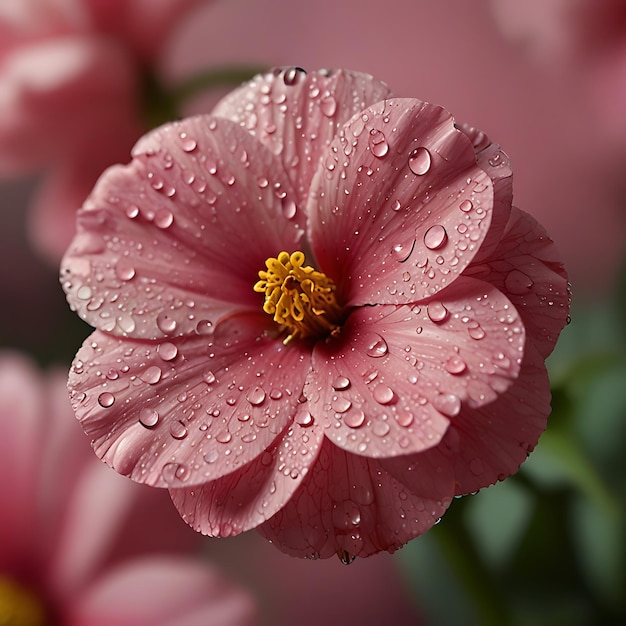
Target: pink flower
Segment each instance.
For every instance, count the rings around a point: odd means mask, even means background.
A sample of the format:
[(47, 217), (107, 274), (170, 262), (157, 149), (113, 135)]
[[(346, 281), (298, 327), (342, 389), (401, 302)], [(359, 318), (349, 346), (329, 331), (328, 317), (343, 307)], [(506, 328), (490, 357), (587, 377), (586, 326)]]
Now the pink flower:
[(418, 100), (392, 98), (386, 86), (367, 75), (343, 71), (310, 73), (292, 67), (258, 77), (225, 98), (211, 114), (162, 127), (137, 142), (130, 165), (112, 168), (102, 177), (78, 215), (78, 233), (62, 263), (61, 278), (71, 306), (96, 329), (78, 353), (68, 378), (73, 406), (99, 457), (119, 472), (145, 484), (168, 488), (182, 518), (202, 533), (224, 537), (255, 527), (284, 551), (298, 556), (350, 558), (395, 549), (434, 525), (455, 495), (475, 491), (516, 471), (546, 426), (550, 395), (544, 362), (566, 321), (569, 299), (565, 273), (550, 238), (530, 216), (511, 206), (511, 173), (506, 155), (481, 132), (457, 125), (444, 109)]
[(64, 377), (60, 372), (44, 377), (27, 358), (6, 352), (0, 355), (0, 495), (4, 507), (0, 522), (0, 612), (4, 623), (37, 625), (55, 623), (71, 626), (116, 626), (223, 623), (235, 625), (251, 623), (252, 605), (249, 598), (223, 581), (208, 565), (182, 555), (182, 547), (190, 547), (185, 527), (175, 515), (170, 516), (171, 501), (159, 497), (159, 491), (145, 490), (115, 475), (98, 462), (84, 443), (84, 435), (75, 425), (66, 394)]
[(43, 252), (58, 262), (74, 231), (58, 227), (57, 222), (66, 223), (65, 216), (79, 206), (103, 169), (122, 159), (145, 128), (140, 105), (142, 83), (146, 69), (156, 73), (158, 58), (178, 17), (198, 0), (161, 0), (157, 2), (142, 0), (5, 0), (0, 9), (0, 174), (15, 175), (41, 168), (50, 168), (35, 204), (33, 235)]

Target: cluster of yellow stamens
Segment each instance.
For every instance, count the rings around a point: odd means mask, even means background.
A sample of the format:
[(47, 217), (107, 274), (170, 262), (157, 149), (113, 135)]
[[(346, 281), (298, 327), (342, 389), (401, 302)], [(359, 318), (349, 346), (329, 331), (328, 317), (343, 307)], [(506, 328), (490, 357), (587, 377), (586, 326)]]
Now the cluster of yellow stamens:
[(5, 624), (13, 626), (44, 626), (46, 622), (46, 617), (43, 606), (38, 599), (32, 592), (11, 579), (0, 576), (0, 624)]
[(274, 321), (286, 329), (289, 333), (284, 341), (285, 345), (295, 337), (322, 337), (337, 333), (340, 326), (342, 312), (335, 298), (335, 283), (323, 273), (310, 266), (304, 266), (305, 254), (299, 250), (290, 254), (283, 250), (276, 258), (272, 257), (265, 260), (267, 270), (258, 271), (260, 280), (254, 285), (254, 291), (265, 294), (264, 311), (273, 316)]

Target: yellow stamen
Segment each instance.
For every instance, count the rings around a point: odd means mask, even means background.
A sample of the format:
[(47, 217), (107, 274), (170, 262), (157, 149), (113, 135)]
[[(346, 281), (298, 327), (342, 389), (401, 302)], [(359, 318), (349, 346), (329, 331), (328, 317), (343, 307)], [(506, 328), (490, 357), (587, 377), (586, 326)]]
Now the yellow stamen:
[(44, 626), (47, 622), (43, 605), (35, 595), (29, 590), (11, 579), (2, 576), (0, 579), (0, 624), (5, 624), (13, 626)]
[(303, 266), (305, 258), (304, 252), (297, 251), (290, 254), (284, 251), (266, 260), (267, 270), (258, 271), (260, 280), (254, 285), (254, 291), (265, 294), (264, 311), (273, 316), (273, 320), (290, 332), (284, 341), (285, 345), (295, 337), (322, 337), (337, 333), (340, 327), (342, 312), (335, 298), (335, 283), (323, 273), (310, 266)]

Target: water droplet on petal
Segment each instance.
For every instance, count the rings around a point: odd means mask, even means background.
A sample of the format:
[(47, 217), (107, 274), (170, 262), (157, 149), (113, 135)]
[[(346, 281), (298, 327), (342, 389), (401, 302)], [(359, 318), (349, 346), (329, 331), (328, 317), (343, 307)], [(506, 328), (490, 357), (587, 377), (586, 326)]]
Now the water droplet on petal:
[(333, 523), (336, 528), (345, 529), (359, 525), (361, 521), (361, 513), (359, 508), (355, 503), (349, 500), (333, 505), (332, 516)]
[(180, 133), (181, 142), (181, 146), (184, 152), (193, 152), (197, 147), (197, 143), (194, 139), (190, 137), (184, 132)]
[(177, 325), (177, 321), (172, 317), (166, 313), (162, 313), (157, 316), (156, 325), (163, 333), (168, 334), (173, 333), (176, 329)]
[(211, 385), (215, 383), (216, 381), (216, 377), (212, 370), (208, 370), (203, 373), (203, 379), (207, 384)]
[(460, 203), (459, 208), (461, 211), (465, 212), (469, 212), (473, 209), (473, 205), (471, 201), (469, 200), (465, 200)]
[(468, 332), (471, 338), (476, 340), (480, 340), (485, 337), (486, 333), (483, 329), (478, 322), (474, 321), (468, 325)]
[(230, 432), (226, 430), (223, 430), (216, 435), (216, 439), (219, 443), (223, 443), (224, 444), (228, 443), (232, 440), (232, 436)]
[(146, 408), (142, 408), (139, 415), (139, 420), (140, 424), (147, 428), (153, 428), (157, 425), (159, 420), (159, 416), (158, 412), (154, 409)]
[(170, 424), (169, 429), (170, 435), (174, 438), (180, 440), (184, 439), (188, 435), (188, 431), (186, 425), (179, 420), (175, 420)]
[(445, 321), (448, 317), (449, 313), (446, 307), (439, 301), (434, 301), (427, 304), (427, 313), (430, 320), (436, 323), (441, 323)]
[(512, 294), (517, 295), (522, 295), (528, 292), (534, 284), (531, 278), (519, 270), (514, 269), (507, 274), (504, 281), (506, 289)]
[(151, 385), (156, 384), (160, 381), (162, 374), (162, 370), (157, 366), (150, 366), (139, 374), (139, 379), (146, 383)]
[(457, 375), (461, 374), (465, 372), (467, 368), (465, 361), (458, 355), (452, 355), (447, 361), (445, 367), (450, 374)]
[(91, 298), (92, 294), (92, 290), (89, 286), (85, 285), (83, 285), (77, 290), (76, 295), (80, 300), (88, 300)]
[(116, 264), (115, 268), (115, 272), (117, 276), (120, 280), (127, 281), (132, 279), (135, 275), (135, 270), (133, 266), (128, 260), (122, 259)]
[(379, 158), (383, 157), (387, 154), (389, 150), (389, 146), (387, 142), (386, 138), (383, 132), (377, 129), (370, 129), (369, 145), (370, 149), (373, 155)]
[(385, 421), (378, 421), (374, 423), (372, 430), (376, 436), (382, 437), (386, 436), (389, 432), (390, 428), (389, 424)]
[(387, 405), (393, 403), (397, 399), (394, 392), (391, 388), (387, 386), (382, 384), (378, 384), (374, 389), (373, 394), (374, 399), (381, 405)]
[(168, 342), (164, 342), (157, 347), (157, 352), (160, 357), (165, 361), (171, 361), (176, 357), (178, 353), (178, 349), (175, 344)]
[(320, 107), (323, 114), (328, 117), (332, 117), (335, 113), (337, 109), (337, 102), (333, 96), (328, 96), (323, 98), (320, 102)]
[(337, 413), (344, 413), (350, 409), (352, 405), (351, 401), (347, 398), (343, 397), (335, 397), (331, 403), (333, 410)]
[(379, 358), (387, 355), (388, 351), (388, 345), (383, 337), (375, 333), (372, 333), (371, 336), (366, 344), (366, 351), (367, 355), (373, 358)]
[(197, 322), (196, 328), (196, 333), (199, 335), (211, 335), (214, 331), (213, 323), (209, 320), (204, 319)]
[(344, 415), (343, 420), (345, 424), (351, 428), (359, 428), (364, 424), (365, 420), (365, 416), (362, 410), (353, 408)]
[(431, 166), (431, 155), (427, 148), (423, 147), (419, 147), (412, 151), (409, 155), (408, 163), (409, 167), (414, 174), (421, 176), (426, 174), (429, 170)]
[(98, 402), (102, 408), (108, 408), (112, 406), (115, 402), (115, 398), (113, 394), (109, 392), (102, 392), (98, 398)]
[(165, 229), (169, 228), (173, 224), (174, 218), (172, 212), (167, 209), (159, 209), (154, 218), (154, 223), (158, 228)]
[(301, 410), (296, 414), (295, 422), (301, 426), (307, 427), (312, 425), (314, 421), (313, 417), (310, 412)]
[(250, 404), (254, 406), (258, 406), (262, 404), (266, 397), (266, 393), (263, 388), (257, 386), (253, 388), (248, 390), (246, 394), (246, 398)]
[(434, 398), (433, 405), (439, 412), (448, 417), (455, 417), (460, 413), (461, 407), (461, 400), (457, 395), (450, 393), (441, 393)]
[(332, 386), (336, 391), (348, 389), (351, 385), (351, 381), (347, 377), (343, 376), (339, 376), (333, 381)]
[(283, 80), (286, 86), (292, 86), (296, 84), (300, 80), (306, 76), (306, 72), (303, 68), (294, 66), (288, 68), (283, 71)]
[(281, 203), (283, 215), (288, 219), (293, 219), (297, 212), (297, 208), (296, 203), (292, 200), (288, 198), (284, 198)]
[(163, 466), (162, 473), (163, 480), (168, 484), (175, 484), (178, 482), (184, 482), (188, 477), (188, 471), (186, 466), (178, 463), (171, 462)]
[(442, 248), (446, 243), (448, 239), (447, 233), (444, 227), (440, 225), (434, 225), (428, 229), (424, 235), (424, 243), (427, 248), (434, 250)]

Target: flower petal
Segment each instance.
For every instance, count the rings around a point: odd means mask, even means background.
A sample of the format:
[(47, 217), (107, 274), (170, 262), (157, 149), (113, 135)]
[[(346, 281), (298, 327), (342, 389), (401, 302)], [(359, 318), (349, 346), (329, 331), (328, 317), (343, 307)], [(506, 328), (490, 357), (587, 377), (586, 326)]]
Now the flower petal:
[(283, 551), (294, 556), (314, 558), (327, 558), (336, 554), (347, 563), (355, 556), (365, 557), (384, 550), (392, 552), (431, 527), (441, 516), (449, 504), (453, 493), (453, 474), (448, 463), (437, 464), (442, 455), (427, 452), (406, 462), (406, 475), (410, 474), (412, 479), (402, 483), (386, 470), (383, 462), (350, 454), (334, 446), (329, 440), (325, 440), (318, 460), (290, 501), (273, 517), (259, 528), (259, 532)]
[(451, 425), (440, 446), (452, 453), (456, 482), (456, 495), (471, 493), (505, 478), (515, 472), (533, 449), (545, 428), (550, 409), (550, 386), (543, 358), (532, 345), (528, 345), (518, 379), (508, 391), (493, 402), (478, 408), (464, 408), (458, 416), (451, 421)]
[(178, 557), (143, 557), (129, 562), (112, 570), (90, 587), (85, 594), (74, 600), (68, 622), (73, 625), (84, 624), (91, 626), (132, 625), (169, 626), (203, 626), (207, 624), (218, 624), (226, 626), (246, 626), (254, 623), (254, 604), (250, 597), (221, 577), (206, 563)]
[[(61, 277), (70, 303), (89, 324), (116, 335), (151, 339), (194, 333), (199, 325), (215, 324), (225, 314), (258, 306), (258, 295), (251, 290), (266, 259), (283, 249), (297, 249), (302, 233), (295, 214), (282, 212), (285, 200), (294, 197), (288, 180), (275, 156), (244, 130), (227, 120), (201, 116), (162, 127), (140, 140), (134, 150), (134, 159), (129, 165), (110, 168), (100, 180), (78, 215), (78, 232), (63, 261)], [(242, 241), (254, 241), (254, 245), (242, 246)]]
[(258, 315), (234, 317), (220, 324), (212, 337), (195, 336), (156, 344), (116, 338), (97, 331), (88, 338), (75, 359), (69, 376), (69, 388), (74, 409), (98, 456), (120, 473), (140, 482), (163, 487), (189, 486), (219, 478), (247, 464), (268, 448), (294, 418), (306, 375), (310, 366), (310, 354), (306, 347), (284, 346), (280, 341), (265, 335), (265, 318)]
[(499, 146), (491, 141), (483, 132), (466, 124), (457, 127), (470, 138), (474, 147), (478, 166), (486, 172), (492, 181), (494, 195), (492, 217), (488, 232), (474, 260), (487, 257), (492, 253), (502, 236), (510, 215), (513, 197), (512, 182), (512, 171), (509, 158)]
[(389, 89), (385, 84), (366, 74), (342, 70), (306, 72), (300, 68), (290, 67), (276, 70), (256, 77), (224, 98), (215, 108), (213, 114), (234, 120), (248, 130), (280, 157), (296, 191), (298, 205), (304, 207), (311, 182), (323, 151), (337, 132), (338, 128), (359, 111), (389, 96)]
[(530, 215), (514, 207), (503, 237), (493, 254), (485, 261), (472, 264), (465, 273), (486, 280), (505, 293), (518, 310), (527, 329), (527, 334), (544, 358), (550, 354), (569, 316), (570, 295), (567, 276), (556, 247), (541, 225)]
[(197, 531), (214, 537), (235, 535), (255, 527), (267, 520), (285, 505), (306, 476), (318, 455), (323, 437), (322, 425), (313, 423), (303, 404), (294, 422), (275, 443), (259, 457), (244, 467), (221, 478), (193, 488), (170, 490), (173, 502), (184, 520)]
[(493, 185), (487, 174), (477, 165), (473, 147), (467, 136), (454, 127), (453, 118), (442, 108), (413, 99), (391, 99), (372, 106), (346, 124), (328, 148), (312, 184), (309, 200), (309, 233), (311, 245), (321, 269), (337, 283), (340, 296), (346, 305), (400, 303), (412, 302), (431, 296), (452, 282), (472, 260), (489, 229), (493, 203)]
[(422, 306), (383, 306), (358, 308), (350, 315), (336, 343), (318, 344), (313, 355), (313, 369), (308, 377), (305, 391), (313, 416), (326, 416), (326, 435), (338, 446), (353, 453), (371, 457), (388, 457), (420, 452), (437, 444), (446, 431), (449, 423), (465, 406), (479, 406), (492, 401), (509, 387), (517, 377), (524, 346), (524, 329), (516, 312), (504, 295), (486, 283), (462, 277), (440, 294), (441, 299), (433, 300)]

